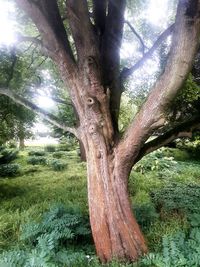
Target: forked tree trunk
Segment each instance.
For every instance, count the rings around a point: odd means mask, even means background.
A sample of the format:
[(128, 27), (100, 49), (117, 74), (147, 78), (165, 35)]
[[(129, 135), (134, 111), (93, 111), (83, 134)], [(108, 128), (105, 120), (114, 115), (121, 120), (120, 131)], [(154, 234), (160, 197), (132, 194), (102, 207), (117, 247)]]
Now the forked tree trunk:
[[(85, 75), (86, 71), (79, 75), (82, 79), (74, 81), (74, 86), (78, 87), (78, 92), (82, 92), (81, 96), (78, 96), (79, 102), (79, 109), (80, 122), (79, 133), (86, 152), (87, 164), (88, 196), (90, 219), (92, 233), (98, 257), (104, 262), (110, 261), (114, 258), (122, 259), (135, 260), (140, 256), (147, 252), (147, 247), (143, 236), (133, 214), (127, 188), (129, 172), (130, 169), (127, 165), (127, 169), (123, 167), (119, 163), (119, 156), (116, 151), (117, 142), (114, 141), (114, 133), (111, 116), (109, 109), (109, 96), (105, 91), (94, 70), (89, 73), (89, 77)], [(85, 81), (85, 85), (83, 88), (83, 81)]]

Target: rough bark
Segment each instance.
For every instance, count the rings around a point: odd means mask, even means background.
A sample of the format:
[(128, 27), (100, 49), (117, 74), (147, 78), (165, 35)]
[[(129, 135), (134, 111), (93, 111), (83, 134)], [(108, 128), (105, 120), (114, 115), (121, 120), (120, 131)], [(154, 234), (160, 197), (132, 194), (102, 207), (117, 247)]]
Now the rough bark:
[[(116, 161), (115, 148), (113, 140), (113, 130), (111, 116), (106, 116), (105, 112), (109, 107), (108, 95), (102, 93), (101, 94), (91, 95), (82, 102), (85, 107), (84, 120), (80, 119), (80, 134), (85, 148), (87, 160), (88, 194), (91, 227), (97, 253), (102, 262), (106, 262), (115, 257), (121, 259), (135, 260), (146, 252), (147, 248), (145, 242), (138, 225), (133, 215), (127, 187), (128, 175), (121, 172), (121, 170)], [(96, 86), (96, 93), (104, 88), (99, 85), (98, 89)], [(93, 92), (94, 88), (88, 88), (88, 91)]]

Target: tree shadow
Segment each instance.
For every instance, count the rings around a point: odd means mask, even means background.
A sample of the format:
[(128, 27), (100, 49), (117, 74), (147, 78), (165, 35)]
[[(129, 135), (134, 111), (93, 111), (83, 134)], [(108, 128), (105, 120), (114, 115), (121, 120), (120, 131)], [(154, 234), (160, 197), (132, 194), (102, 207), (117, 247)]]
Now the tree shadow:
[(19, 196), (23, 195), (27, 190), (28, 189), (21, 186), (16, 185), (2, 184), (1, 184), (0, 187), (0, 203), (3, 200), (9, 199)]

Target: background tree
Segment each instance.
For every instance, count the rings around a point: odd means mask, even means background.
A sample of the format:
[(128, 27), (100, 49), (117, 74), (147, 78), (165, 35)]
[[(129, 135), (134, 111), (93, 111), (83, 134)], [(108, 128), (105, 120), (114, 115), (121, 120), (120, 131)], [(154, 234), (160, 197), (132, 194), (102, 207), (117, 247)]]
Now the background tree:
[[(0, 97), (0, 121), (1, 125), (0, 132), (0, 142), (4, 143), (13, 139), (19, 140), (19, 144), (22, 149), (24, 146), (24, 139), (31, 136), (31, 129), (35, 120), (35, 112), (28, 110), (24, 107), (13, 102), (13, 101), (2, 95)], [(30, 80), (30, 75), (26, 77), (25, 73), (29, 67), (29, 62), (28, 65), (24, 58), (20, 58), (19, 54), (14, 47), (7, 48), (3, 45), (0, 49), (0, 81), (1, 87), (11, 86), (13, 88), (18, 90), (22, 90), (22, 86), (26, 84), (28, 77)], [(30, 93), (24, 91), (27, 98)]]
[[(128, 178), (133, 165), (144, 155), (156, 149), (167, 142), (185, 133), (185, 128), (192, 129), (198, 125), (199, 121), (191, 121), (164, 133), (152, 141), (147, 141), (156, 131), (168, 124), (168, 115), (170, 111), (170, 104), (177, 94), (191, 69), (193, 61), (199, 45), (200, 21), (199, 13), (200, 9), (200, 1), (184, 0), (179, 1), (174, 25), (165, 30), (148, 50), (144, 46), (143, 56), (138, 62), (121, 70), (120, 63), (120, 49), (122, 41), (124, 21), (124, 14), (127, 6), (125, 0), (79, 1), (69, 0), (65, 2), (61, 1), (59, 6), (56, 0), (49, 1), (45, 0), (32, 1), (28, 0), (16, 0), (18, 7), (24, 10), (36, 26), (40, 35), (39, 37), (30, 37), (21, 36), (21, 41), (29, 40), (37, 44), (50, 57), (57, 67), (60, 75), (68, 92), (78, 118), (78, 127), (71, 127), (59, 122), (55, 115), (50, 114), (11, 90), (6, 86), (0, 89), (1, 94), (7, 95), (16, 102), (21, 104), (40, 113), (53, 124), (75, 135), (83, 144), (86, 152), (88, 175), (88, 196), (91, 227), (97, 253), (102, 261), (108, 261), (115, 257), (122, 259), (136, 260), (140, 256), (147, 251), (145, 240), (133, 215), (128, 195)], [(135, 70), (142, 66), (155, 50), (173, 30), (170, 49), (164, 70), (155, 83), (142, 107), (121, 138), (119, 134), (118, 124), (121, 96), (124, 88), (123, 83)]]

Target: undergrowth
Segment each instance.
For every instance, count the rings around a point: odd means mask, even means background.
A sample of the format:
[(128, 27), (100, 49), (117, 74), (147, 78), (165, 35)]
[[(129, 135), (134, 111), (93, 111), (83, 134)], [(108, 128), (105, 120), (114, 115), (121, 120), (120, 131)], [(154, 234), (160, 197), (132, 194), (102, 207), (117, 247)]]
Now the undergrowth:
[[(21, 164), (20, 175), (12, 179), (0, 179), (0, 239), (1, 267), (31, 266), (35, 267), (68, 266), (80, 267), (89, 266), (101, 266), (95, 256), (88, 228), (88, 216), (86, 176), (86, 163), (80, 163), (76, 150), (72, 151), (59, 151), (61, 147), (55, 151), (47, 151), (40, 153), (41, 149), (35, 149), (36, 153), (28, 153), (32, 157), (45, 157), (45, 165), (35, 165), (27, 164), (28, 150), (22, 151), (13, 164)], [(133, 204), (133, 210), (148, 242), (150, 253), (138, 263), (127, 264), (114, 261), (104, 266), (116, 267), (123, 266), (141, 267), (146, 266), (172, 267), (187, 266), (198, 266), (199, 257), (197, 253), (199, 246), (199, 227), (200, 169), (198, 160), (190, 159), (188, 154), (177, 149), (163, 149), (144, 158), (130, 175), (129, 186), (130, 198)], [(61, 167), (59, 171), (52, 169), (51, 162), (61, 163), (68, 168)], [(79, 206), (79, 211), (69, 208), (74, 206)], [(81, 233), (87, 233), (86, 235), (78, 234), (78, 228)], [(62, 203), (59, 207), (53, 204)]]

